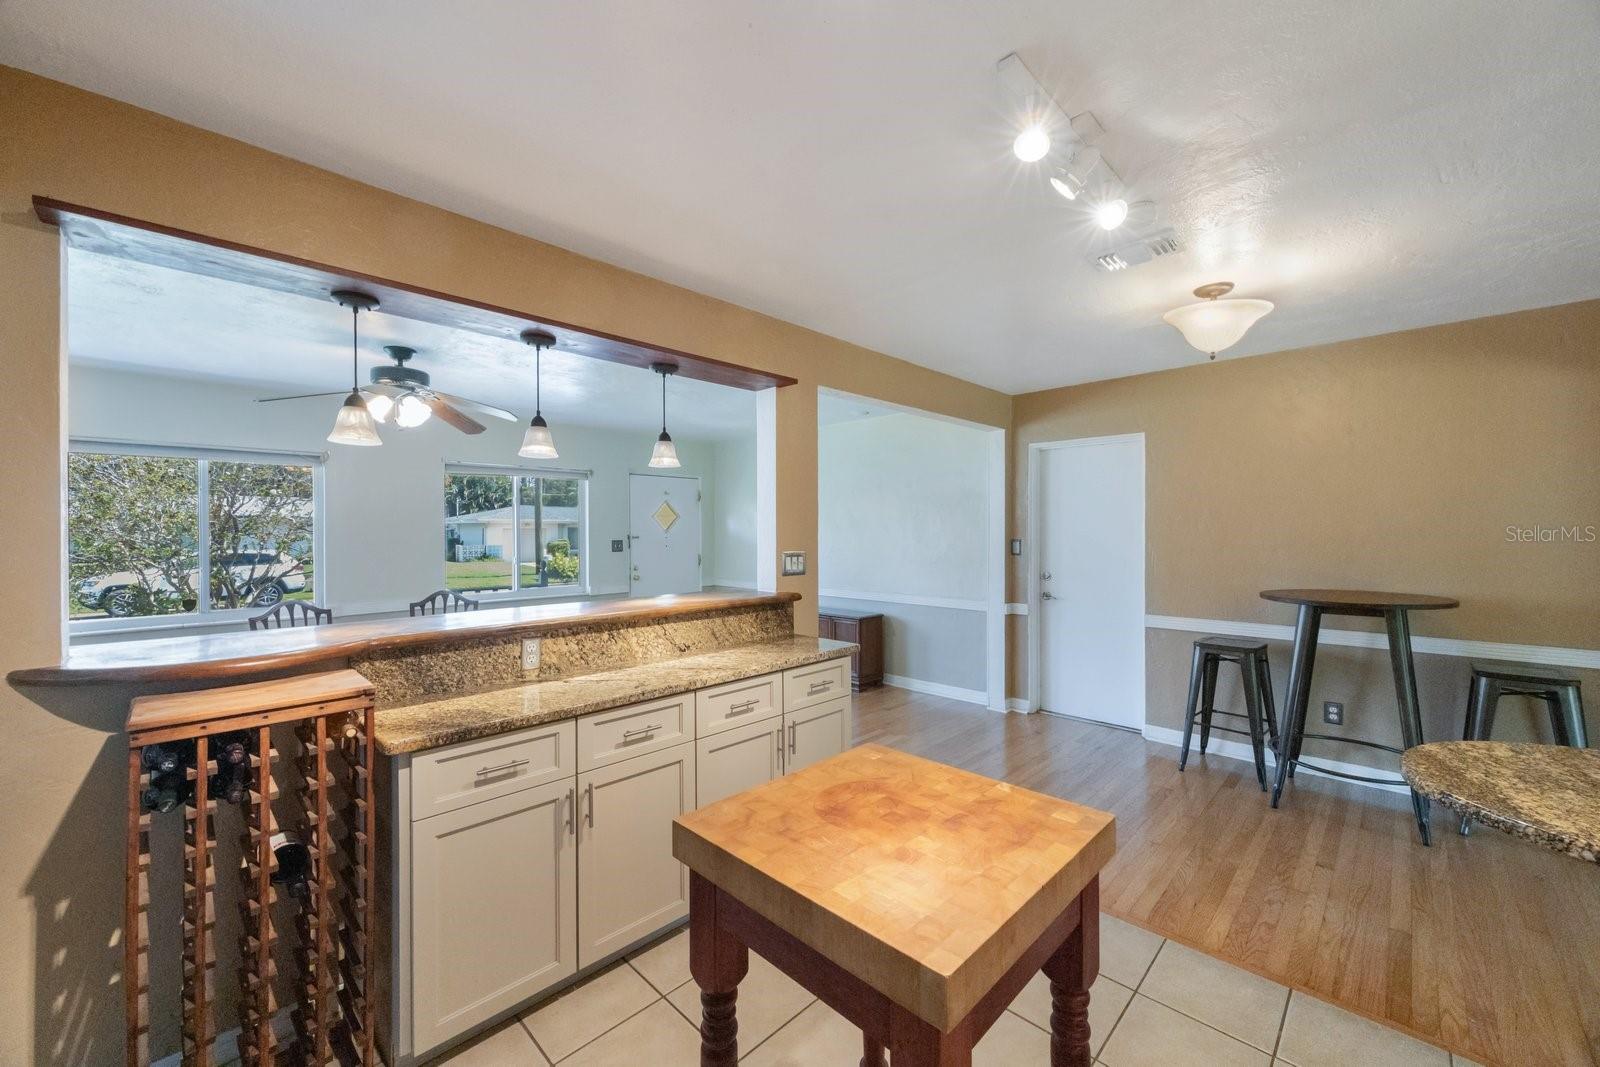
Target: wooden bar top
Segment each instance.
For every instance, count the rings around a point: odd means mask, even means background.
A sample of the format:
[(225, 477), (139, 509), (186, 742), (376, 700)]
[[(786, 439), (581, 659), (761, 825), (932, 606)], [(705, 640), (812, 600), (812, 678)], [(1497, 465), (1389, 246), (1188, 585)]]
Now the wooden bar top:
[(642, 598), (531, 604), (456, 613), (261, 631), (247, 631), (104, 643), (71, 648), (60, 664), (15, 670), (6, 675), (9, 684), (46, 686), (224, 679), (332, 661), (358, 654), (414, 646), (437, 645), (492, 636), (535, 636), (567, 628), (622, 626), (708, 612), (790, 603), (799, 599), (797, 592), (747, 593), (711, 592)]
[(961, 1021), (1100, 871), (1115, 851), (1114, 816), (877, 745), (864, 745), (764, 785), (681, 816), (674, 824), (674, 855), (702, 877), (933, 1026), (946, 1032)]
[(288, 708), (301, 708), (352, 700), (371, 701), (375, 689), (368, 679), (355, 670), (343, 669), (261, 682), (179, 693), (140, 696), (132, 699), (127, 726), (130, 743), (136, 745), (155, 735), (196, 724), (245, 716), (265, 715)]

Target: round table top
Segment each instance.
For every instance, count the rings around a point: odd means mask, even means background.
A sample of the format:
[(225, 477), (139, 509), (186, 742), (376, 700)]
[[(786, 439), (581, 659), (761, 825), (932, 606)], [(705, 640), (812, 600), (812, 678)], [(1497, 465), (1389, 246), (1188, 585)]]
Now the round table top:
[(1348, 589), (1274, 589), (1260, 592), (1261, 598), (1273, 601), (1333, 609), (1354, 608), (1373, 610), (1406, 609), (1411, 610), (1429, 610), (1454, 608), (1460, 606), (1457, 599), (1432, 595)]
[(1481, 741), (1452, 741), (1422, 744), (1406, 751), (1402, 758), (1402, 775), (1416, 792), (1455, 811), (1549, 849), (1600, 864), (1600, 751), (1551, 745)]

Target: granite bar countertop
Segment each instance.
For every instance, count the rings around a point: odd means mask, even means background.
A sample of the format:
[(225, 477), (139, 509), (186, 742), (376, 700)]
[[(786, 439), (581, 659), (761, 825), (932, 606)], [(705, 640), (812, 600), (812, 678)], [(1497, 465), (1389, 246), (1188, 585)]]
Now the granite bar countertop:
[(1541, 846), (1591, 862), (1600, 862), (1600, 751), (1539, 744), (1478, 741), (1427, 743), (1407, 750), (1402, 757), (1402, 774), (1416, 792), (1458, 813)]
[(829, 660), (848, 657), (856, 648), (854, 644), (812, 637), (794, 636), (603, 672), (508, 686), (429, 700), (379, 711), (376, 718), (376, 740), (379, 752), (386, 755), (406, 754), (497, 734)]

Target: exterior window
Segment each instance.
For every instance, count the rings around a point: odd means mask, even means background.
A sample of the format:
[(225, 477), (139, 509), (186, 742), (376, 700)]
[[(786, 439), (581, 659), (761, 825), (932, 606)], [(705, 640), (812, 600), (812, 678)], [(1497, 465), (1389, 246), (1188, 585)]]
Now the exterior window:
[(583, 564), (587, 480), (581, 476), (452, 469), (444, 477), (445, 553), (445, 585), (452, 590), (481, 594), (526, 594), (542, 592), (582, 592), (588, 583)]
[(286, 599), (315, 600), (320, 462), (311, 458), (188, 452), (172, 449), (73, 443), (67, 458), (68, 606), (75, 630), (133, 627), (183, 617), (198, 622), (247, 614)]

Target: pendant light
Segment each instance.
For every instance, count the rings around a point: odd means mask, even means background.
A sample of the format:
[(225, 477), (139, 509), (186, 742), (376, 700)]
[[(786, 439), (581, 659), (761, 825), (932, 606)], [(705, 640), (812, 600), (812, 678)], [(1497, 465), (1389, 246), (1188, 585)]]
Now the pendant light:
[(660, 362), (651, 364), (651, 369), (662, 377), (662, 430), (654, 446), (648, 466), (652, 468), (677, 468), (681, 466), (674, 444), (666, 429), (666, 383), (669, 376), (676, 373), (678, 368), (675, 364)]
[(541, 370), (540, 361), (543, 349), (554, 346), (557, 339), (551, 332), (541, 329), (534, 328), (526, 330), (520, 335), (523, 342), (534, 347), (536, 355), (536, 413), (531, 419), (518, 452), (519, 456), (538, 459), (555, 459), (559, 455), (553, 441), (553, 437), (541, 412)]
[(331, 295), (336, 302), (352, 310), (352, 389), (337, 414), (335, 424), (327, 439), (331, 443), (368, 447), (382, 445), (373, 417), (360, 393), (358, 373), (358, 327), (359, 313), (364, 310), (372, 310), (378, 307), (378, 299), (368, 294), (351, 290), (335, 290)]
[(1233, 290), (1233, 282), (1220, 282), (1204, 285), (1194, 290), (1194, 296), (1201, 298), (1200, 302), (1173, 309), (1163, 315), (1163, 320), (1180, 331), (1189, 344), (1214, 359), (1217, 353), (1227, 349), (1240, 341), (1252, 325), (1275, 308), (1272, 302), (1259, 299), (1218, 299)]

